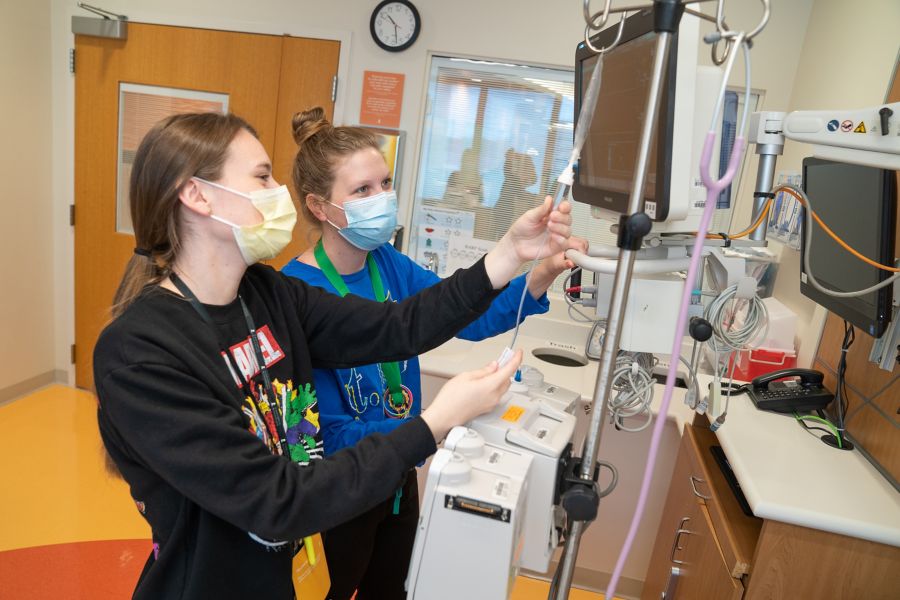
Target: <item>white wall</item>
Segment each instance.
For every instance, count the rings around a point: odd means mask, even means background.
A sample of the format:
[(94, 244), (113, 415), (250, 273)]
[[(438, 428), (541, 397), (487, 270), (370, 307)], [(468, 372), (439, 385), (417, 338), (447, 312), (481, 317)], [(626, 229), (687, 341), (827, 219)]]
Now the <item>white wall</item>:
[(0, 29), (0, 78), (3, 82), (3, 90), (0, 94), (0, 113), (3, 117), (0, 151), (0, 179), (3, 183), (3, 232), (0, 236), (0, 277), (4, 290), (0, 298), (0, 337), (2, 344), (0, 367), (0, 402), (18, 391), (22, 384), (41, 385), (53, 378), (55, 340), (53, 314), (54, 310), (53, 231), (51, 227), (51, 167), (49, 150), (51, 143), (50, 33), (48, 29), (50, 10), (50, 0), (4, 3)]
[[(811, 11), (816, 0), (773, 0), (769, 25), (754, 40), (751, 62), (752, 87), (763, 93), (758, 110), (786, 111), (790, 105), (801, 52)], [(751, 224), (752, 205), (758, 160), (753, 147), (747, 147), (748, 154), (733, 214), (731, 231), (741, 231)], [(753, 27), (761, 15), (761, 2), (746, 0), (739, 3), (732, 0), (726, 4), (726, 21), (731, 28), (747, 30)], [(744, 86), (744, 70), (743, 59), (739, 56), (729, 83), (734, 86)], [(701, 54), (705, 64), (712, 64), (708, 51)], [(714, 4), (704, 8), (708, 12), (714, 12)]]
[[(856, 0), (851, 4), (843, 0), (816, 0), (810, 19), (788, 110), (814, 110), (867, 107), (883, 103), (888, 90), (900, 48), (900, 3), (896, 0)], [(800, 340), (799, 365), (811, 364), (827, 311), (800, 294), (799, 285), (800, 260), (798, 251), (782, 246), (775, 241), (772, 248), (781, 252), (781, 263), (774, 294), (798, 315), (798, 336)], [(788, 142), (777, 166), (778, 171), (801, 171), (803, 158), (812, 154), (807, 144)]]

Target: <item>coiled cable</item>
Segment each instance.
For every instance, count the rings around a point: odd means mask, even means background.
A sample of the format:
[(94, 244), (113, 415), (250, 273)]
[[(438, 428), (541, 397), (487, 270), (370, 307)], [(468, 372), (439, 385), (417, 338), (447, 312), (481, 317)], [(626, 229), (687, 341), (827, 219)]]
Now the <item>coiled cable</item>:
[[(651, 404), (653, 397), (653, 387), (656, 382), (652, 375), (652, 370), (658, 360), (650, 353), (634, 353), (622, 351), (617, 357), (611, 384), (613, 392), (608, 399), (608, 407), (610, 411), (610, 421), (620, 430), (628, 432), (638, 432), (647, 428), (652, 422)], [(636, 427), (625, 426), (625, 418), (645, 415), (646, 420)]]
[[(763, 331), (763, 339), (768, 331), (768, 313), (765, 305), (755, 293), (750, 299), (741, 299), (737, 298), (738, 283), (727, 288), (708, 304), (704, 312), (704, 318), (713, 326), (713, 336), (709, 342), (714, 352), (739, 351), (746, 347), (757, 335), (759, 331)], [(735, 328), (736, 315), (746, 307), (746, 313), (743, 323)]]

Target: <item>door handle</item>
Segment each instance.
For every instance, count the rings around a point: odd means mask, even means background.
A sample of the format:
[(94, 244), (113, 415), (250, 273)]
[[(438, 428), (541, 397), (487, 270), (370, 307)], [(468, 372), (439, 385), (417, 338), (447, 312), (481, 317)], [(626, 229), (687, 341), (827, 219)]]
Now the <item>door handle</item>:
[(707, 483), (703, 479), (690, 475), (689, 479), (692, 490), (695, 495), (696, 496), (704, 500), (711, 500), (713, 497), (702, 494), (698, 491), (696, 486), (696, 482), (703, 483)]
[(665, 590), (661, 593), (660, 600), (672, 600), (676, 591), (677, 583), (681, 573), (681, 570), (677, 567), (671, 567), (669, 576)]
[(675, 537), (673, 541), (673, 545), (670, 554), (670, 561), (676, 564), (684, 564), (684, 561), (675, 559), (675, 553), (684, 548), (679, 545), (681, 535), (686, 534), (690, 535), (692, 532), (684, 527), (686, 523), (690, 521), (690, 517), (683, 517), (675, 533)]

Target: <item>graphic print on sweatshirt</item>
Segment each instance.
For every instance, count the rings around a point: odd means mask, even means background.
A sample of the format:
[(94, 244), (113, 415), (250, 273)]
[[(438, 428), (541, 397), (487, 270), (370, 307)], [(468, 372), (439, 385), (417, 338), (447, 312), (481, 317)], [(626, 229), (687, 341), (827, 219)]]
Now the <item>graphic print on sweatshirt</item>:
[[(229, 348), (234, 364), (226, 358), (223, 351), (223, 357), (236, 384), (239, 388), (243, 387), (245, 381), (249, 381), (261, 372), (258, 364), (249, 334), (245, 339), (233, 345)], [(267, 324), (257, 329), (257, 337), (266, 367), (269, 368), (285, 358), (285, 354)], [(239, 369), (240, 373), (235, 372), (234, 365)]]
[[(286, 435), (291, 460), (305, 466), (312, 460), (323, 458), (323, 443), (320, 433), (319, 415), (315, 391), (309, 382), (304, 387), (295, 389), (291, 379), (284, 383), (275, 378), (273, 385), (276, 399), (284, 417)], [(272, 453), (280, 453), (280, 442), (274, 420), (275, 414), (272, 410), (272, 405), (264, 385), (253, 384), (252, 396), (245, 397), (242, 409), (249, 422), (249, 431), (260, 439)]]
[[(272, 382), (276, 399), (269, 398), (266, 387), (252, 381), (261, 371), (249, 336), (228, 349), (234, 361), (228, 359), (223, 352), (222, 356), (238, 388), (250, 393), (243, 398), (242, 411), (248, 419), (248, 429), (262, 441), (272, 453), (280, 453), (280, 441), (274, 419), (277, 412), (272, 410), (272, 401), (277, 402), (283, 416), (290, 457), (293, 461), (305, 466), (310, 460), (323, 458), (323, 444), (320, 433), (318, 407), (314, 389), (310, 383), (295, 389), (292, 379), (282, 383), (277, 378)], [(267, 370), (286, 357), (267, 324), (257, 330), (257, 337)], [(245, 381), (250, 382), (249, 386), (244, 385)], [(235, 365), (240, 373), (235, 372)]]
[[(336, 371), (346, 395), (346, 401), (351, 411), (360, 417), (369, 411), (380, 411), (385, 419), (405, 419), (410, 413), (413, 403), (413, 394), (407, 386), (400, 384), (404, 402), (399, 406), (394, 406), (390, 400), (390, 391), (380, 363), (359, 368), (341, 369)], [(407, 371), (408, 361), (403, 361), (400, 367), (401, 375)], [(379, 419), (371, 412), (366, 420), (374, 420)], [(372, 375), (376, 371), (378, 383), (374, 383)]]

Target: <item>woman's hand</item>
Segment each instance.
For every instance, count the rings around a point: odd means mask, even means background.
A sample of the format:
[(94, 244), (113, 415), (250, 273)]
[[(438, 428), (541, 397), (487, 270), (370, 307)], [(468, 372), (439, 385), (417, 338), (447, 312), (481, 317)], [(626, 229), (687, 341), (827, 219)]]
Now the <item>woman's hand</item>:
[[(567, 241), (571, 232), (571, 204), (564, 200), (556, 210), (552, 210), (553, 197), (547, 196), (542, 205), (528, 211), (515, 221), (508, 231), (485, 258), (485, 267), (495, 289), (501, 288), (510, 280), (524, 263), (535, 259), (540, 251), (542, 256), (552, 256), (567, 249)], [(549, 229), (549, 236), (545, 235)]]
[(436, 442), (440, 442), (453, 427), (467, 423), (476, 417), (492, 410), (498, 405), (501, 397), (509, 387), (511, 378), (522, 361), (522, 351), (518, 350), (503, 367), (498, 367), (498, 363), (494, 361), (482, 369), (462, 373), (451, 379), (442, 387), (432, 403), (421, 415), (433, 434)]
[[(553, 255), (542, 261), (531, 273), (528, 277), (527, 287), (532, 297), (536, 299), (541, 297), (549, 288), (557, 277), (564, 271), (575, 267), (574, 263), (565, 257), (565, 250)], [(583, 253), (587, 253), (588, 247), (588, 240), (573, 236), (568, 239), (566, 250), (573, 249)]]

